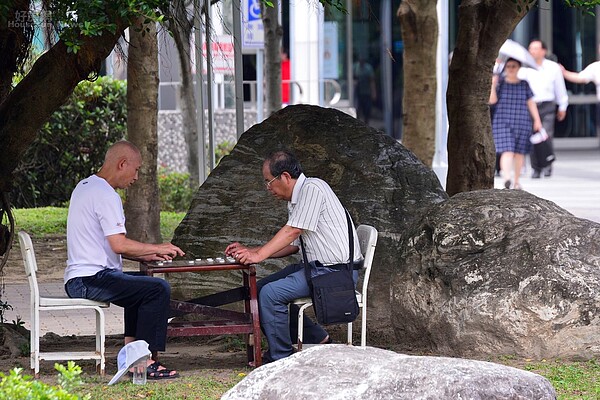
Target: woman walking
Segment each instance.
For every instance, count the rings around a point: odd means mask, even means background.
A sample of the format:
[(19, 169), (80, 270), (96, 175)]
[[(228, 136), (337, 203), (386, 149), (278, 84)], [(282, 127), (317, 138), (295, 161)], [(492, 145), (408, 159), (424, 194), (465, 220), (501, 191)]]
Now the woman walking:
[[(529, 153), (531, 149), (530, 137), (532, 133), (540, 130), (542, 126), (537, 107), (533, 99), (533, 93), (528, 83), (517, 78), (517, 73), (522, 64), (517, 60), (510, 58), (506, 61), (504, 68), (504, 77), (493, 75), (489, 104), (496, 105), (492, 122), (492, 131), (497, 153), (501, 153), (500, 160), (500, 168), (505, 188), (522, 189), (519, 180), (525, 160), (525, 155)], [(511, 176), (514, 169), (514, 177)]]

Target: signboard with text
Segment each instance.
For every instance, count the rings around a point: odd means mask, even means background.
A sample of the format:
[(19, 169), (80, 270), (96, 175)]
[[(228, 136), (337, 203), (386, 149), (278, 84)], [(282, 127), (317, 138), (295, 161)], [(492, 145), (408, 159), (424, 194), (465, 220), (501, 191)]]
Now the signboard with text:
[[(214, 73), (227, 74), (233, 75), (234, 71), (234, 52), (233, 37), (230, 35), (221, 35), (213, 39), (215, 42), (211, 42), (211, 47), (212, 67)], [(206, 73), (206, 42), (203, 42), (202, 49), (204, 64), (203, 73)]]
[(264, 30), (261, 17), (260, 0), (242, 0), (242, 47), (245, 48), (260, 49), (264, 48)]

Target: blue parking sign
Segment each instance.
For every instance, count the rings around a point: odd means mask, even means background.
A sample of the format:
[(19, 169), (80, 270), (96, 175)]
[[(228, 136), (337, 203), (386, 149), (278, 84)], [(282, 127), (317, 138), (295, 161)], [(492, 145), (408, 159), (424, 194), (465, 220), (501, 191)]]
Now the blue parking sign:
[(260, 0), (249, 0), (248, 3), (248, 22), (252, 21), (261, 20)]

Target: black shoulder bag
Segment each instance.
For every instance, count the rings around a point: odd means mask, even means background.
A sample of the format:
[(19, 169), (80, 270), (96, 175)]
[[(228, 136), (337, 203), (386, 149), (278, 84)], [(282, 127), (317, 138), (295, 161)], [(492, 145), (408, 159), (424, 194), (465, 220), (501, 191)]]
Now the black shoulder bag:
[[(333, 324), (353, 322), (359, 313), (359, 309), (355, 292), (355, 285), (353, 279), (354, 240), (353, 235), (352, 224), (347, 210), (346, 210), (349, 238), (349, 260), (348, 264), (337, 264), (325, 267), (337, 270), (317, 276), (311, 278), (311, 269), (306, 254), (302, 237), (300, 239), (303, 255), (305, 272), (307, 281), (311, 290), (311, 296), (317, 320), (320, 324)], [(324, 267), (319, 261), (315, 261), (317, 268)]]

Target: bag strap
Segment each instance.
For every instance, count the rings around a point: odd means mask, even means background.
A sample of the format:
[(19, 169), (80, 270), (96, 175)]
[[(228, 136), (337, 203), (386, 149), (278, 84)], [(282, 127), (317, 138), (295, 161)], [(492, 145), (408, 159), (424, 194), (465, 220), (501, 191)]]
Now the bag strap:
[[(348, 268), (351, 272), (353, 270), (354, 256), (354, 242), (352, 222), (349, 213), (346, 208), (345, 211), (347, 222), (349, 242), (349, 255)], [(300, 237), (300, 241), (304, 264), (304, 268), (307, 281), (312, 290), (311, 280), (310, 267), (306, 254), (304, 242), (301, 234)]]

